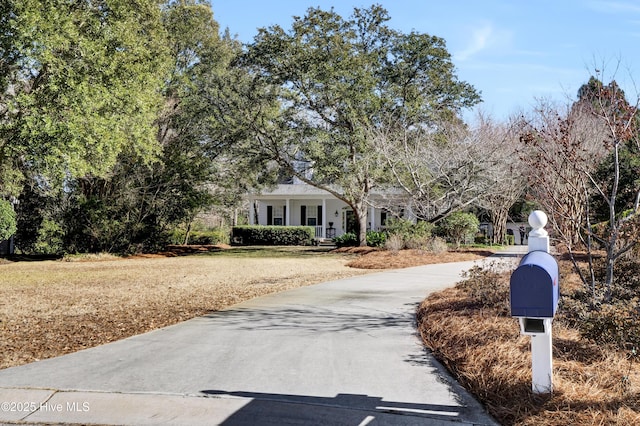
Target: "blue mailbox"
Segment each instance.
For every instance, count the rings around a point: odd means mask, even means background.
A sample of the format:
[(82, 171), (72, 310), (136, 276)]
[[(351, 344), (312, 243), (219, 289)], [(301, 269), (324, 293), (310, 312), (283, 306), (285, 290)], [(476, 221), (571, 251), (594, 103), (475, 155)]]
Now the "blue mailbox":
[(512, 273), (510, 281), (510, 295), (511, 315), (515, 317), (538, 318), (552, 318), (556, 313), (559, 297), (559, 271), (557, 262), (551, 255), (543, 251), (533, 251), (523, 257), (517, 269)]

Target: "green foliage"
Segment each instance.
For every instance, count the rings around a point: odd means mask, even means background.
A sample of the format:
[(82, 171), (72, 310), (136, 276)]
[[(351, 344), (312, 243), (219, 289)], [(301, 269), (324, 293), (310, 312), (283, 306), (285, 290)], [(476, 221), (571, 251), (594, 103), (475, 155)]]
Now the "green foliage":
[(482, 233), (477, 233), (474, 238), (474, 243), (477, 245), (488, 245), (491, 243), (490, 239), (486, 234)]
[(358, 239), (355, 233), (350, 232), (333, 238), (332, 240), (336, 247), (349, 247), (358, 245)]
[[(636, 141), (629, 141), (621, 145), (618, 153), (619, 177), (617, 196), (615, 200), (615, 211), (619, 213), (633, 209), (640, 186), (640, 147)], [(605, 193), (611, 193), (611, 189), (616, 172), (615, 169), (615, 153), (612, 152), (599, 164), (594, 177), (600, 184)], [(609, 220), (609, 200), (602, 197), (592, 197), (591, 202), (590, 211), (594, 212), (595, 218), (593, 222), (598, 221), (604, 222)]]
[(505, 236), (506, 240), (506, 244), (509, 245), (515, 245), (515, 236), (513, 235), (507, 235)]
[[(374, 247), (384, 247), (385, 245), (387, 236), (385, 232), (371, 231), (367, 231), (366, 236), (367, 246)], [(354, 233), (346, 233), (344, 234), (333, 238), (332, 240), (334, 244), (338, 247), (345, 247), (358, 246), (358, 236)]]
[[(121, 212), (127, 207), (120, 202), (111, 203), (114, 199), (109, 192), (102, 194), (76, 194), (64, 216), (65, 236), (65, 245), (69, 253), (127, 253), (136, 251), (130, 242), (132, 237), (131, 233), (135, 230), (134, 224), (126, 220)], [(92, 188), (92, 182), (87, 182), (85, 188)], [(114, 189), (104, 185), (107, 190)]]
[(3, 200), (0, 199), (0, 241), (5, 240), (12, 236), (16, 231), (16, 215), (12, 205), (9, 201)]
[[(386, 179), (384, 165), (374, 147), (375, 133), (382, 130), (383, 123), (396, 122), (402, 128), (428, 125), (436, 120), (455, 116), (461, 109), (472, 106), (481, 100), (472, 86), (457, 79), (452, 61), (442, 38), (415, 32), (403, 34), (386, 25), (390, 18), (387, 11), (376, 4), (367, 9), (355, 9), (351, 17), (345, 19), (333, 10), (327, 11), (311, 7), (303, 17), (295, 17), (290, 32), (278, 26), (261, 29), (243, 59), (262, 84), (278, 90), (274, 95), (281, 104), (281, 112), (277, 119), (266, 121), (259, 129), (264, 154), (270, 156), (289, 171), (295, 172), (295, 162), (301, 159), (313, 163), (313, 184), (331, 191), (338, 197), (354, 208), (355, 217), (359, 218), (359, 245), (366, 245), (366, 219), (364, 214), (370, 189)], [(330, 184), (342, 188), (337, 192)]]
[(371, 247), (383, 247), (385, 246), (386, 238), (386, 233), (384, 232), (372, 231), (367, 231), (367, 245)]
[(435, 225), (425, 221), (412, 222), (411, 220), (399, 218), (391, 218), (387, 220), (385, 227), (387, 234), (390, 236), (398, 236), (403, 242), (403, 247), (412, 248), (418, 248), (424, 246), (424, 243), (431, 238)]
[(447, 237), (453, 241), (458, 248), (462, 243), (468, 240), (473, 241), (474, 235), (478, 232), (479, 222), (476, 216), (471, 213), (457, 212), (445, 218), (442, 222), (441, 227)]
[(626, 300), (616, 301), (609, 304), (605, 304), (598, 309), (585, 312), (580, 323), (580, 331), (582, 336), (595, 342), (601, 344), (612, 344), (619, 348), (628, 350), (640, 348), (640, 305), (637, 298), (630, 300)]
[(20, 163), (13, 166), (32, 170), (40, 176), (48, 178), (50, 184), (62, 185), (64, 178), (90, 174), (105, 175), (121, 152), (133, 153), (149, 161), (157, 152), (154, 124), (160, 107), (160, 88), (166, 73), (166, 39), (161, 25), (159, 2), (155, 0), (135, 0), (134, 4), (117, 0), (105, 0), (101, 2), (62, 2), (31, 0), (12, 1), (14, 18), (9, 20), (6, 29), (11, 35), (11, 51), (16, 55), (9, 81), (14, 89), (6, 98), (7, 112), (0, 126), (0, 159), (20, 159)]
[(205, 231), (196, 231), (192, 232), (189, 238), (189, 244), (209, 245), (218, 244), (230, 244), (230, 235), (229, 230), (225, 229), (215, 229), (217, 230)]
[(65, 250), (64, 243), (64, 231), (59, 224), (51, 220), (45, 219), (41, 224), (38, 230), (38, 235), (33, 247), (33, 252), (38, 254), (51, 255), (58, 255), (63, 254)]
[[(52, 46), (73, 42), (73, 35), (78, 33), (80, 47), (93, 43), (107, 46), (104, 52), (95, 52), (79, 57), (76, 51), (61, 56), (51, 55), (51, 60), (69, 69), (84, 66), (92, 73), (85, 79), (115, 86), (104, 98), (75, 91), (75, 77), (57, 91), (83, 100), (83, 110), (50, 106), (71, 115), (76, 115), (75, 120), (92, 120), (94, 113), (97, 121), (78, 131), (75, 142), (60, 129), (49, 135), (51, 144), (91, 143), (92, 160), (85, 161), (80, 153), (62, 147), (77, 163), (73, 166), (62, 157), (49, 161), (41, 152), (33, 151), (38, 161), (28, 160), (29, 167), (21, 169), (19, 175), (4, 174), (0, 160), (0, 189), (7, 190), (5, 180), (16, 181), (20, 178), (32, 183), (22, 191), (28, 192), (35, 188), (41, 202), (26, 203), (22, 210), (20, 247), (30, 251), (43, 249), (39, 243), (40, 227), (44, 220), (56, 222), (61, 226), (65, 249), (72, 252), (118, 252), (152, 251), (163, 247), (170, 239), (169, 231), (182, 223), (191, 221), (200, 212), (215, 203), (222, 208), (233, 207), (259, 174), (249, 172), (262, 164), (236, 154), (243, 149), (243, 133), (228, 122), (228, 117), (237, 115), (231, 105), (221, 106), (222, 99), (228, 99), (229, 85), (237, 82), (231, 76), (231, 61), (240, 49), (239, 43), (221, 39), (209, 3), (198, 0), (173, 1), (161, 8), (155, 0), (136, 0), (133, 4), (116, 0), (105, 0), (104, 32), (86, 33), (77, 27), (85, 14), (89, 28), (96, 23), (89, 1), (72, 10), (67, 18), (58, 14), (71, 7), (63, 5), (50, 19), (68, 23), (68, 28), (57, 36), (49, 34), (48, 23), (39, 21), (39, 11), (31, 10), (35, 3), (30, 0), (21, 5), (26, 20), (46, 27), (41, 33), (43, 46), (53, 37)], [(119, 125), (126, 125), (128, 120), (134, 120), (139, 130), (129, 125), (125, 132), (130, 141), (120, 150), (121, 137)], [(82, 62), (101, 59), (110, 63), (97, 70)], [(64, 193), (54, 187), (56, 174), (64, 174)], [(118, 120), (107, 133), (95, 130), (96, 126), (107, 125), (110, 119)], [(43, 81), (42, 96), (51, 91), (47, 74)], [(108, 104), (105, 108), (91, 108), (90, 101)], [(111, 98), (121, 96), (127, 105), (123, 108)], [(109, 158), (100, 157), (100, 142), (108, 152)], [(118, 60), (111, 60), (111, 43), (118, 53)], [(86, 131), (98, 142), (87, 142), (82, 134)], [(43, 171), (38, 162), (43, 161), (54, 168)], [(123, 29), (121, 33), (109, 35), (111, 27)], [(84, 167), (94, 163), (102, 165), (99, 170)], [(39, 143), (35, 135), (30, 135), (30, 143)], [(45, 153), (56, 157), (59, 153), (55, 149)], [(100, 90), (100, 84), (93, 84), (91, 90)], [(15, 128), (24, 125), (14, 119)], [(56, 94), (56, 100), (65, 99), (61, 94)], [(144, 41), (135, 41), (136, 36), (144, 37)], [(127, 114), (126, 120), (117, 114)], [(135, 26), (145, 24), (143, 30)], [(116, 115), (111, 108), (119, 108)]]
[(231, 236), (231, 240), (234, 244), (251, 245), (311, 245), (315, 234), (315, 228), (307, 226), (236, 226), (232, 228)]
[[(618, 266), (624, 273), (615, 275), (611, 288), (611, 297), (608, 303), (593, 303), (594, 300), (604, 300), (604, 288), (600, 286), (594, 289), (598, 294), (594, 295), (589, 291), (582, 290), (563, 295), (561, 314), (561, 319), (578, 328), (582, 336), (600, 344), (611, 344), (623, 350), (640, 349), (640, 300), (638, 296), (640, 289), (640, 260), (632, 258), (623, 258), (618, 261)], [(606, 266), (603, 259), (598, 259), (594, 266), (595, 277), (600, 283), (606, 275)]]

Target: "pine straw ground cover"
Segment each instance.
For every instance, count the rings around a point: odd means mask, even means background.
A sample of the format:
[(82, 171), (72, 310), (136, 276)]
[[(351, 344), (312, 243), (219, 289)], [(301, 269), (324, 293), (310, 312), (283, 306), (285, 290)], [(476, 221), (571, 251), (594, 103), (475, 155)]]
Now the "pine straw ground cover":
[[(509, 316), (508, 295), (509, 272), (497, 272), (490, 268), (488, 272), (477, 269), (468, 274), (468, 279), (451, 288), (430, 296), (420, 307), (418, 313), (419, 330), (425, 343), (456, 378), (485, 405), (490, 413), (503, 425), (640, 425), (640, 369), (630, 354), (604, 346), (599, 346), (582, 338), (577, 331), (566, 326), (561, 313), (553, 323), (553, 345), (554, 393), (549, 396), (534, 395), (531, 391), (531, 366), (530, 337), (520, 335), (517, 320)], [(561, 291), (565, 294), (577, 290), (579, 285), (568, 264), (561, 261)]]
[(202, 253), (198, 255), (174, 256), (170, 253), (122, 259), (111, 256), (85, 256), (62, 260), (0, 262), (0, 369), (19, 365), (99, 345), (176, 323), (262, 295), (330, 280), (373, 272), (379, 269), (412, 266), (428, 263), (465, 260), (472, 256), (477, 258), (486, 254), (444, 253), (438, 256), (408, 251), (389, 258), (385, 253), (376, 250), (372, 253), (355, 249), (348, 253), (332, 253), (317, 248), (263, 247), (230, 248), (216, 246), (178, 247), (174, 253)]

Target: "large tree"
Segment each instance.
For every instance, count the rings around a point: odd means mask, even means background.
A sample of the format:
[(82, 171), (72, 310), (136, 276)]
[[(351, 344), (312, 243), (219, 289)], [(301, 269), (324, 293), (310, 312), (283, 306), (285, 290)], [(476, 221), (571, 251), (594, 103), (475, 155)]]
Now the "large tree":
[(48, 0), (9, 0), (2, 3), (10, 11), (0, 19), (3, 54), (9, 51), (9, 64), (3, 57), (1, 66), (9, 69), (3, 89), (3, 118), (0, 124), (0, 167), (13, 169), (15, 173), (4, 173), (2, 177), (11, 176), (12, 182), (2, 181), (0, 187), (9, 186), (26, 173), (52, 184), (61, 183), (70, 177), (107, 173), (121, 152), (127, 151), (149, 159), (157, 152), (153, 124), (160, 106), (161, 95), (159, 90), (165, 75), (166, 53), (158, 0), (90, 0), (79, 2)]
[[(275, 159), (289, 173), (297, 175), (302, 181), (328, 191), (349, 205), (358, 219), (360, 244), (366, 244), (367, 206), (371, 192), (383, 178), (383, 163), (378, 157), (372, 143), (372, 130), (385, 125), (390, 117), (405, 128), (425, 125), (444, 118), (451, 119), (463, 108), (476, 104), (481, 99), (473, 87), (458, 80), (443, 38), (415, 32), (404, 34), (390, 28), (386, 23), (389, 19), (388, 13), (378, 5), (365, 9), (355, 9), (351, 18), (345, 19), (333, 11), (310, 8), (304, 17), (295, 17), (290, 31), (274, 26), (260, 30), (253, 43), (249, 44), (245, 61), (261, 84), (278, 90), (274, 94), (280, 103), (280, 113), (277, 119), (255, 121), (260, 147)], [(302, 161), (307, 162), (313, 171), (312, 175), (295, 166)]]
[(512, 124), (499, 124), (480, 113), (472, 127), (453, 120), (442, 121), (429, 127), (402, 128), (402, 126), (386, 126), (374, 134), (374, 146), (386, 164), (392, 177), (386, 192), (388, 196), (387, 207), (403, 198), (415, 216), (422, 220), (433, 222), (440, 221), (455, 212), (478, 205), (489, 213), (493, 227), (493, 242), (503, 244), (506, 238), (507, 217), (510, 208), (524, 192), (525, 180), (516, 149), (517, 134)]
[(75, 198), (67, 219), (69, 246), (76, 250), (96, 250), (119, 251), (153, 249), (164, 243), (163, 235), (171, 228), (184, 223), (189, 227), (195, 216), (213, 203), (227, 205), (237, 203), (240, 190), (255, 176), (246, 155), (236, 155), (244, 138), (241, 127), (229, 122), (228, 118), (237, 115), (229, 100), (234, 98), (236, 92), (230, 88), (236, 85), (242, 70), (232, 66), (232, 60), (241, 51), (241, 44), (227, 36), (221, 36), (209, 4), (202, 0), (179, 0), (169, 2), (162, 10), (162, 22), (167, 35), (166, 43), (170, 67), (167, 78), (162, 88), (164, 106), (157, 120), (157, 139), (160, 151), (152, 164), (147, 164), (136, 156), (121, 155), (111, 173), (105, 177), (92, 176), (78, 179), (72, 187)]
[(237, 207), (248, 188), (259, 185), (266, 174), (263, 161), (255, 156), (251, 146), (245, 113), (253, 110), (252, 99), (262, 94), (253, 87), (245, 69), (234, 62), (243, 50), (241, 44), (230, 36), (228, 31), (221, 35), (210, 6), (206, 0), (173, 0), (164, 13), (164, 22), (169, 35), (169, 43), (173, 65), (170, 79), (165, 87), (166, 105), (160, 120), (158, 137), (163, 149), (163, 166), (159, 176), (172, 189), (169, 194), (180, 194), (173, 199), (174, 210), (179, 211), (187, 224), (201, 211), (214, 205), (220, 213), (226, 209)]

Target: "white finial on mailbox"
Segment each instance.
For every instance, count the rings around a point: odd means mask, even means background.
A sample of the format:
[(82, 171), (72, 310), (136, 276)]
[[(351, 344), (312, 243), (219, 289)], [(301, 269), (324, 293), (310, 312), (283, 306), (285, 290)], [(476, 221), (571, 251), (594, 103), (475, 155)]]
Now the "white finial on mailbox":
[(544, 228), (546, 225), (548, 220), (547, 216), (544, 212), (539, 210), (536, 210), (531, 212), (528, 218), (528, 222), (533, 229), (529, 235), (531, 236), (538, 237), (547, 236), (548, 234)]
[(547, 215), (541, 210), (536, 210), (531, 212), (528, 218), (529, 225), (534, 229), (529, 233), (528, 244), (528, 251), (544, 251), (548, 253), (550, 249), (548, 232), (543, 228), (546, 226), (548, 219)]

